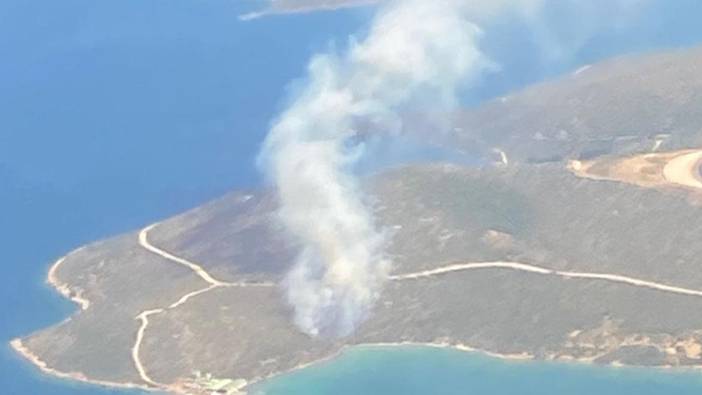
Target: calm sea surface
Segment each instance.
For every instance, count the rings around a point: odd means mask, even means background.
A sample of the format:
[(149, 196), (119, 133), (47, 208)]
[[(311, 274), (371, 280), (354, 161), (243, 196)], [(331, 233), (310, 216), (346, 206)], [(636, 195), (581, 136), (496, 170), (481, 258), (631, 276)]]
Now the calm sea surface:
[(253, 395), (319, 395), (323, 394), (346, 395), (427, 394), (460, 395), (698, 395), (702, 389), (702, 373), (674, 373), (641, 369), (604, 368), (572, 364), (504, 361), (476, 354), (447, 349), (416, 347), (388, 348), (362, 347), (349, 350), (333, 362), (320, 364), (316, 367), (281, 376), (252, 390)]
[(234, 0), (4, 0), (0, 2), (0, 267), (2, 274), (0, 296), (0, 394), (124, 394), (44, 377), (10, 350), (7, 341), (63, 320), (75, 307), (44, 285), (47, 269), (54, 259), (85, 243), (133, 229), (201, 203), (234, 188), (260, 185), (253, 158), (290, 80), (303, 74), (309, 55), (327, 48), (330, 38), (343, 39), (366, 19), (361, 12), (319, 15), (294, 18), (271, 18), (243, 24), (236, 17), (253, 5)]
[[(7, 0), (0, 2), (0, 267), (3, 281), (0, 291), (0, 394), (125, 394), (44, 377), (4, 346), (10, 339), (56, 323), (74, 311), (74, 307), (43, 284), (48, 267), (54, 259), (85, 243), (139, 227), (201, 203), (234, 188), (261, 185), (253, 160), (270, 120), (280, 108), (288, 81), (302, 75), (309, 55), (328, 48), (331, 39), (343, 45), (346, 36), (367, 24), (369, 10), (269, 18), (242, 24), (236, 17), (256, 4), (242, 0)], [(532, 364), (506, 364), (476, 356), (436, 350), (353, 351), (336, 361), (273, 381), (265, 390), (273, 394), (364, 393), (505, 393), (556, 394), (560, 388), (575, 388), (580, 393), (683, 394), (702, 391), (702, 386), (693, 376)], [(696, 11), (682, 21), (666, 10), (656, 10), (647, 26), (631, 38), (602, 34), (571, 59), (543, 68), (531, 56), (529, 42), (519, 42), (519, 50), (495, 49), (490, 54), (505, 65), (504, 73), (488, 78), (468, 100), (475, 102), (545, 76), (627, 49), (686, 44), (702, 40)], [(519, 27), (501, 27), (500, 34), (514, 33)], [(677, 5), (702, 3), (680, 0)]]

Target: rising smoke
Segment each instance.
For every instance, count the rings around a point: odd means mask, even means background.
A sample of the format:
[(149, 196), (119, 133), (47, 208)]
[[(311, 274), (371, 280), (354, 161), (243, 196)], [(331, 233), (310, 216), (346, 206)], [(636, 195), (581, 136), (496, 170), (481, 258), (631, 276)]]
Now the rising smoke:
[[(482, 32), (472, 21), (490, 18), (507, 9), (533, 19), (544, 2), (537, 0), (498, 0), (486, 1), (436, 0), (402, 0), (391, 2), (380, 10), (364, 39), (352, 40), (345, 52), (316, 55), (309, 63), (308, 75), (301, 90), (271, 128), (260, 157), (261, 164), (277, 189), (280, 206), (278, 214), (285, 228), (301, 249), (285, 281), (288, 300), (295, 310), (295, 321), (299, 328), (310, 335), (345, 336), (367, 317), (391, 268), (384, 254), (385, 236), (379, 228), (350, 168), (363, 154), (363, 139), (369, 133), (399, 134), (403, 132), (402, 113), (418, 108), (434, 113), (449, 113), (458, 103), (457, 94), (479, 75), (495, 67), (478, 48)], [(429, 133), (439, 133), (443, 125), (437, 124)]]

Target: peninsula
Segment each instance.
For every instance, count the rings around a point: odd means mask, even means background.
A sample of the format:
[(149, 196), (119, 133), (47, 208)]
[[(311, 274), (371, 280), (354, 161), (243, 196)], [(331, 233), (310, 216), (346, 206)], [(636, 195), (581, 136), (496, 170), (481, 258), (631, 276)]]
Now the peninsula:
[(702, 76), (699, 72), (702, 50), (698, 48), (610, 60), (454, 115), (455, 133), (446, 145), (494, 157), (494, 164), (477, 168), (444, 163), (417, 164), (390, 169), (366, 178), (363, 186), (372, 199), (376, 216), (391, 235), (392, 275), (370, 318), (352, 336), (336, 339), (308, 337), (292, 325), (292, 314), (279, 285), (295, 253), (275, 219), (276, 200), (268, 191), (234, 192), (182, 214), (130, 233), (82, 247), (59, 259), (49, 270), (48, 282), (80, 308), (65, 321), (12, 342), (14, 348), (47, 374), (101, 385), (188, 394), (241, 393), (252, 383), (333, 357), (346, 347), (364, 344), (420, 344), (481, 352), (504, 358), (581, 361), (602, 364), (668, 367), (702, 367), (702, 278), (699, 258), (702, 254), (702, 180), (699, 173), (702, 154)]

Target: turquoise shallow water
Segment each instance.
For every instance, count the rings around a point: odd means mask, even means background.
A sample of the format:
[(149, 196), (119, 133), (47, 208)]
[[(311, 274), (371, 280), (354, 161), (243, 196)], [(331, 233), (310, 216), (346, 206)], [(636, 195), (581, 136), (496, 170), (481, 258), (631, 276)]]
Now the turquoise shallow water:
[(640, 368), (613, 368), (571, 363), (552, 363), (525, 361), (506, 361), (474, 353), (426, 347), (357, 347), (346, 351), (337, 359), (306, 369), (280, 376), (251, 389), (252, 395), (386, 395), (390, 394), (415, 395), (435, 394), (446, 395), (692, 395), (702, 394), (702, 372), (689, 371), (679, 372)]

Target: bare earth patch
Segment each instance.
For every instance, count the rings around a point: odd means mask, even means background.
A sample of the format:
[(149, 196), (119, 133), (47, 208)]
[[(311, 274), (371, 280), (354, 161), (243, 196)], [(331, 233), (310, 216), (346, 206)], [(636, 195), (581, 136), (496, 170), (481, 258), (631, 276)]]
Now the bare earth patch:
[(702, 161), (702, 149), (689, 149), (679, 151), (656, 153), (649, 153), (619, 158), (604, 157), (586, 161), (573, 160), (569, 162), (568, 168), (575, 176), (596, 180), (606, 180), (623, 182), (649, 188), (669, 187), (686, 188), (696, 190), (702, 189), (702, 181), (699, 174), (700, 161)]

